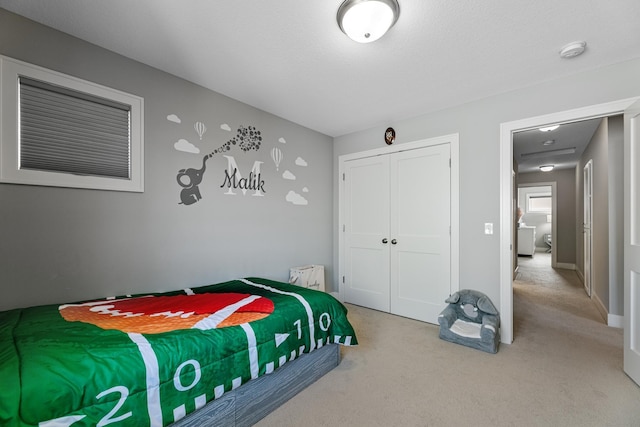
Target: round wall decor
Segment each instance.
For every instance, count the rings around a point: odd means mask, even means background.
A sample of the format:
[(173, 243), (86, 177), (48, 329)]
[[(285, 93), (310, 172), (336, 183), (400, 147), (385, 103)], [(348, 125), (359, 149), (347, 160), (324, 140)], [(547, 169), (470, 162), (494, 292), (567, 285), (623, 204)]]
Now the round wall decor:
[(391, 145), (394, 141), (396, 136), (395, 131), (393, 128), (390, 127), (386, 129), (384, 138), (387, 145)]

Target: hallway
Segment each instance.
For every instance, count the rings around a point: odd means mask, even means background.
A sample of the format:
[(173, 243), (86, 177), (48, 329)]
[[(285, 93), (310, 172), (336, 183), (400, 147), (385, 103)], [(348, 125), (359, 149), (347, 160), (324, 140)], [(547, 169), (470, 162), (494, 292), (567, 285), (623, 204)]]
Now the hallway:
[[(513, 283), (514, 297), (514, 338), (517, 339), (523, 327), (537, 327), (528, 323), (527, 319), (531, 317), (526, 311), (531, 308), (538, 310), (548, 311), (553, 317), (566, 316), (568, 320), (575, 321), (580, 319), (595, 322), (605, 326), (606, 322), (601, 316), (594, 303), (587, 295), (582, 284), (574, 270), (562, 269), (552, 269), (551, 264), (551, 254), (538, 252), (532, 257), (518, 257), (518, 270), (516, 278)], [(526, 300), (535, 304), (518, 304), (519, 300)], [(539, 314), (535, 318), (540, 318)]]

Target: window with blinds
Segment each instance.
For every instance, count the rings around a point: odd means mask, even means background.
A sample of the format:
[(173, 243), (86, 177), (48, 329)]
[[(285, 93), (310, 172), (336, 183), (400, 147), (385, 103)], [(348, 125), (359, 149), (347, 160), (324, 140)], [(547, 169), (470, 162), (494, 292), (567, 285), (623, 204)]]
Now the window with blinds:
[(6, 183), (137, 192), (144, 192), (143, 98), (84, 80), (0, 55), (0, 183)]
[(130, 179), (130, 106), (118, 103), (69, 89), (38, 81), (23, 76), (19, 78), (20, 92), (20, 168)]

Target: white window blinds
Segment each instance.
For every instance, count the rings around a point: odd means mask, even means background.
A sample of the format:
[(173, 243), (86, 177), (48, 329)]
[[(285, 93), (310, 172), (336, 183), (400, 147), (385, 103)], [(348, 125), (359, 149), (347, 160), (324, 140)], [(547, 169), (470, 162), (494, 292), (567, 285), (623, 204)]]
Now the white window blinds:
[(19, 80), (20, 94), (20, 169), (26, 169), (127, 179), (131, 178), (130, 106), (89, 94), (58, 86), (21, 76)]

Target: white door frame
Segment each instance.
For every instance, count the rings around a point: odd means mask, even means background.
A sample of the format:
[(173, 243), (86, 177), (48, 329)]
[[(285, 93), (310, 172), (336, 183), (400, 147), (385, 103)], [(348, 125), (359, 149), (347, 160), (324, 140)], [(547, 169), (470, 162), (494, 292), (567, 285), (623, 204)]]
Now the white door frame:
[(582, 223), (583, 241), (583, 281), (585, 291), (590, 298), (592, 298), (593, 274), (593, 160), (589, 159), (583, 167), (583, 219)]
[(339, 228), (338, 232), (339, 238), (338, 275), (339, 299), (344, 301), (344, 289), (343, 282), (345, 274), (344, 269), (344, 259), (345, 255), (343, 225), (345, 220), (343, 199), (344, 195), (344, 181), (342, 177), (345, 172), (345, 162), (351, 160), (432, 146), (450, 143), (451, 169), (451, 234), (451, 291), (455, 292), (459, 290), (459, 166), (459, 133), (410, 142), (339, 156)]
[(511, 199), (513, 195), (512, 183), (513, 155), (513, 132), (533, 129), (553, 123), (559, 124), (620, 114), (627, 108), (640, 99), (640, 97), (634, 97), (585, 107), (507, 122), (501, 123), (500, 128), (500, 302), (501, 324), (501, 342), (507, 344), (513, 343), (513, 293), (512, 250), (511, 246), (513, 214), (511, 210)]

